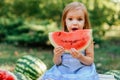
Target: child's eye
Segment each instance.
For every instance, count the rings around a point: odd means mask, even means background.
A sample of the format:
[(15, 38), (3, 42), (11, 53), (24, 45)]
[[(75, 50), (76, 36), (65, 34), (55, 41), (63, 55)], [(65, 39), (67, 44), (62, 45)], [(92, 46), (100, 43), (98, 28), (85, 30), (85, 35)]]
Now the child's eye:
[(78, 18), (78, 21), (81, 21), (82, 19), (83, 18)]
[(72, 18), (68, 18), (68, 20), (72, 20)]

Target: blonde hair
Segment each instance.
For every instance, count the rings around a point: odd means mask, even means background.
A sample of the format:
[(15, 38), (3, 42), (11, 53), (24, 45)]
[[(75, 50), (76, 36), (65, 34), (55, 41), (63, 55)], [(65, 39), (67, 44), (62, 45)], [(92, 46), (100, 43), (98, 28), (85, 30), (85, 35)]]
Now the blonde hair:
[(65, 21), (67, 13), (70, 11), (75, 9), (78, 8), (82, 9), (83, 13), (84, 11), (85, 17), (85, 24), (83, 28), (84, 29), (90, 29), (91, 27), (91, 25), (89, 19), (87, 10), (85, 6), (83, 6), (85, 5), (79, 2), (73, 2), (69, 4), (64, 8), (62, 15), (62, 21), (61, 19), (62, 26), (64, 31), (68, 31), (67, 28)]

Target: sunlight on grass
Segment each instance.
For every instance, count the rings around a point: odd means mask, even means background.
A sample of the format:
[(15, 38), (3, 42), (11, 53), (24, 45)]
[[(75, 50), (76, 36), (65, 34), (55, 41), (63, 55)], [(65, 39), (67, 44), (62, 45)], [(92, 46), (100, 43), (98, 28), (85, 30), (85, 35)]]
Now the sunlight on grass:
[(15, 65), (14, 65), (2, 64), (4, 65), (0, 65), (0, 69), (12, 71), (14, 71)]
[(9, 69), (7, 70), (12, 70), (13, 69), (12, 66), (13, 68), (16, 64), (16, 61), (20, 58), (25, 55), (30, 55), (34, 56), (38, 58), (44, 62), (46, 64), (47, 68), (49, 68), (53, 65), (52, 56), (52, 50), (48, 50), (39, 48), (33, 48), (23, 47), (19, 47), (12, 45), (2, 43), (1, 45), (0, 43), (0, 68)]

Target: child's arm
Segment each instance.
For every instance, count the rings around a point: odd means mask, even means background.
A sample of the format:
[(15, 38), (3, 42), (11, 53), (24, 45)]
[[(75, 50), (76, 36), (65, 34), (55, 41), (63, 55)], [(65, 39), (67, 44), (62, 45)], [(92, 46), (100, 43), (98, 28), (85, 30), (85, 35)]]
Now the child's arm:
[(54, 49), (53, 53), (54, 52), (53, 60), (54, 64), (58, 65), (61, 64), (61, 60), (62, 62), (61, 57), (64, 51), (64, 48), (60, 46), (55, 48)]
[(71, 49), (71, 55), (75, 58), (79, 59), (83, 64), (87, 65), (91, 65), (94, 61), (94, 46), (93, 42), (92, 42), (89, 47), (84, 51), (86, 51), (85, 55), (84, 55), (80, 53), (76, 50), (75, 49)]

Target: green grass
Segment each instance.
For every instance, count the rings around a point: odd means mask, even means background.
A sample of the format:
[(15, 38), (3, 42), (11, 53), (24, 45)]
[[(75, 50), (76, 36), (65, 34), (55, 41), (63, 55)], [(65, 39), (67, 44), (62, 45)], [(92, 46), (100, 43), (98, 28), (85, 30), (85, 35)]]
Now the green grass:
[[(2, 43), (0, 45), (0, 68), (11, 70), (11, 71), (14, 70), (15, 65), (17, 60), (21, 57), (25, 55), (32, 55), (39, 58), (47, 65), (48, 69), (53, 65), (52, 57), (53, 55), (51, 47), (50, 49), (49, 49), (37, 47), (38, 48), (26, 47), (21, 47), (8, 44)], [(109, 70), (115, 70), (113, 69), (120, 70), (120, 57), (119, 59), (120, 55), (120, 51), (119, 47), (120, 43), (118, 39), (117, 43), (112, 40), (110, 41), (111, 40), (103, 42), (101, 46), (97, 45), (95, 45), (95, 63), (97, 70), (99, 73), (103, 73)]]
[(39, 58), (45, 63), (48, 68), (49, 68), (53, 65), (52, 56), (53, 56), (52, 51), (51, 49), (36, 48), (21, 47), (16, 46), (8, 44), (1, 43), (0, 46), (0, 68), (11, 70), (13, 70), (13, 69), (15, 66), (17, 60), (21, 57), (25, 55), (31, 55)]
[(109, 70), (120, 70), (120, 51), (119, 46), (120, 48), (120, 42), (119, 41), (120, 39), (116, 40), (118, 41), (114, 40), (110, 40), (103, 42), (101, 46), (97, 48), (95, 48), (95, 61), (97, 69), (99, 73), (103, 73)]

